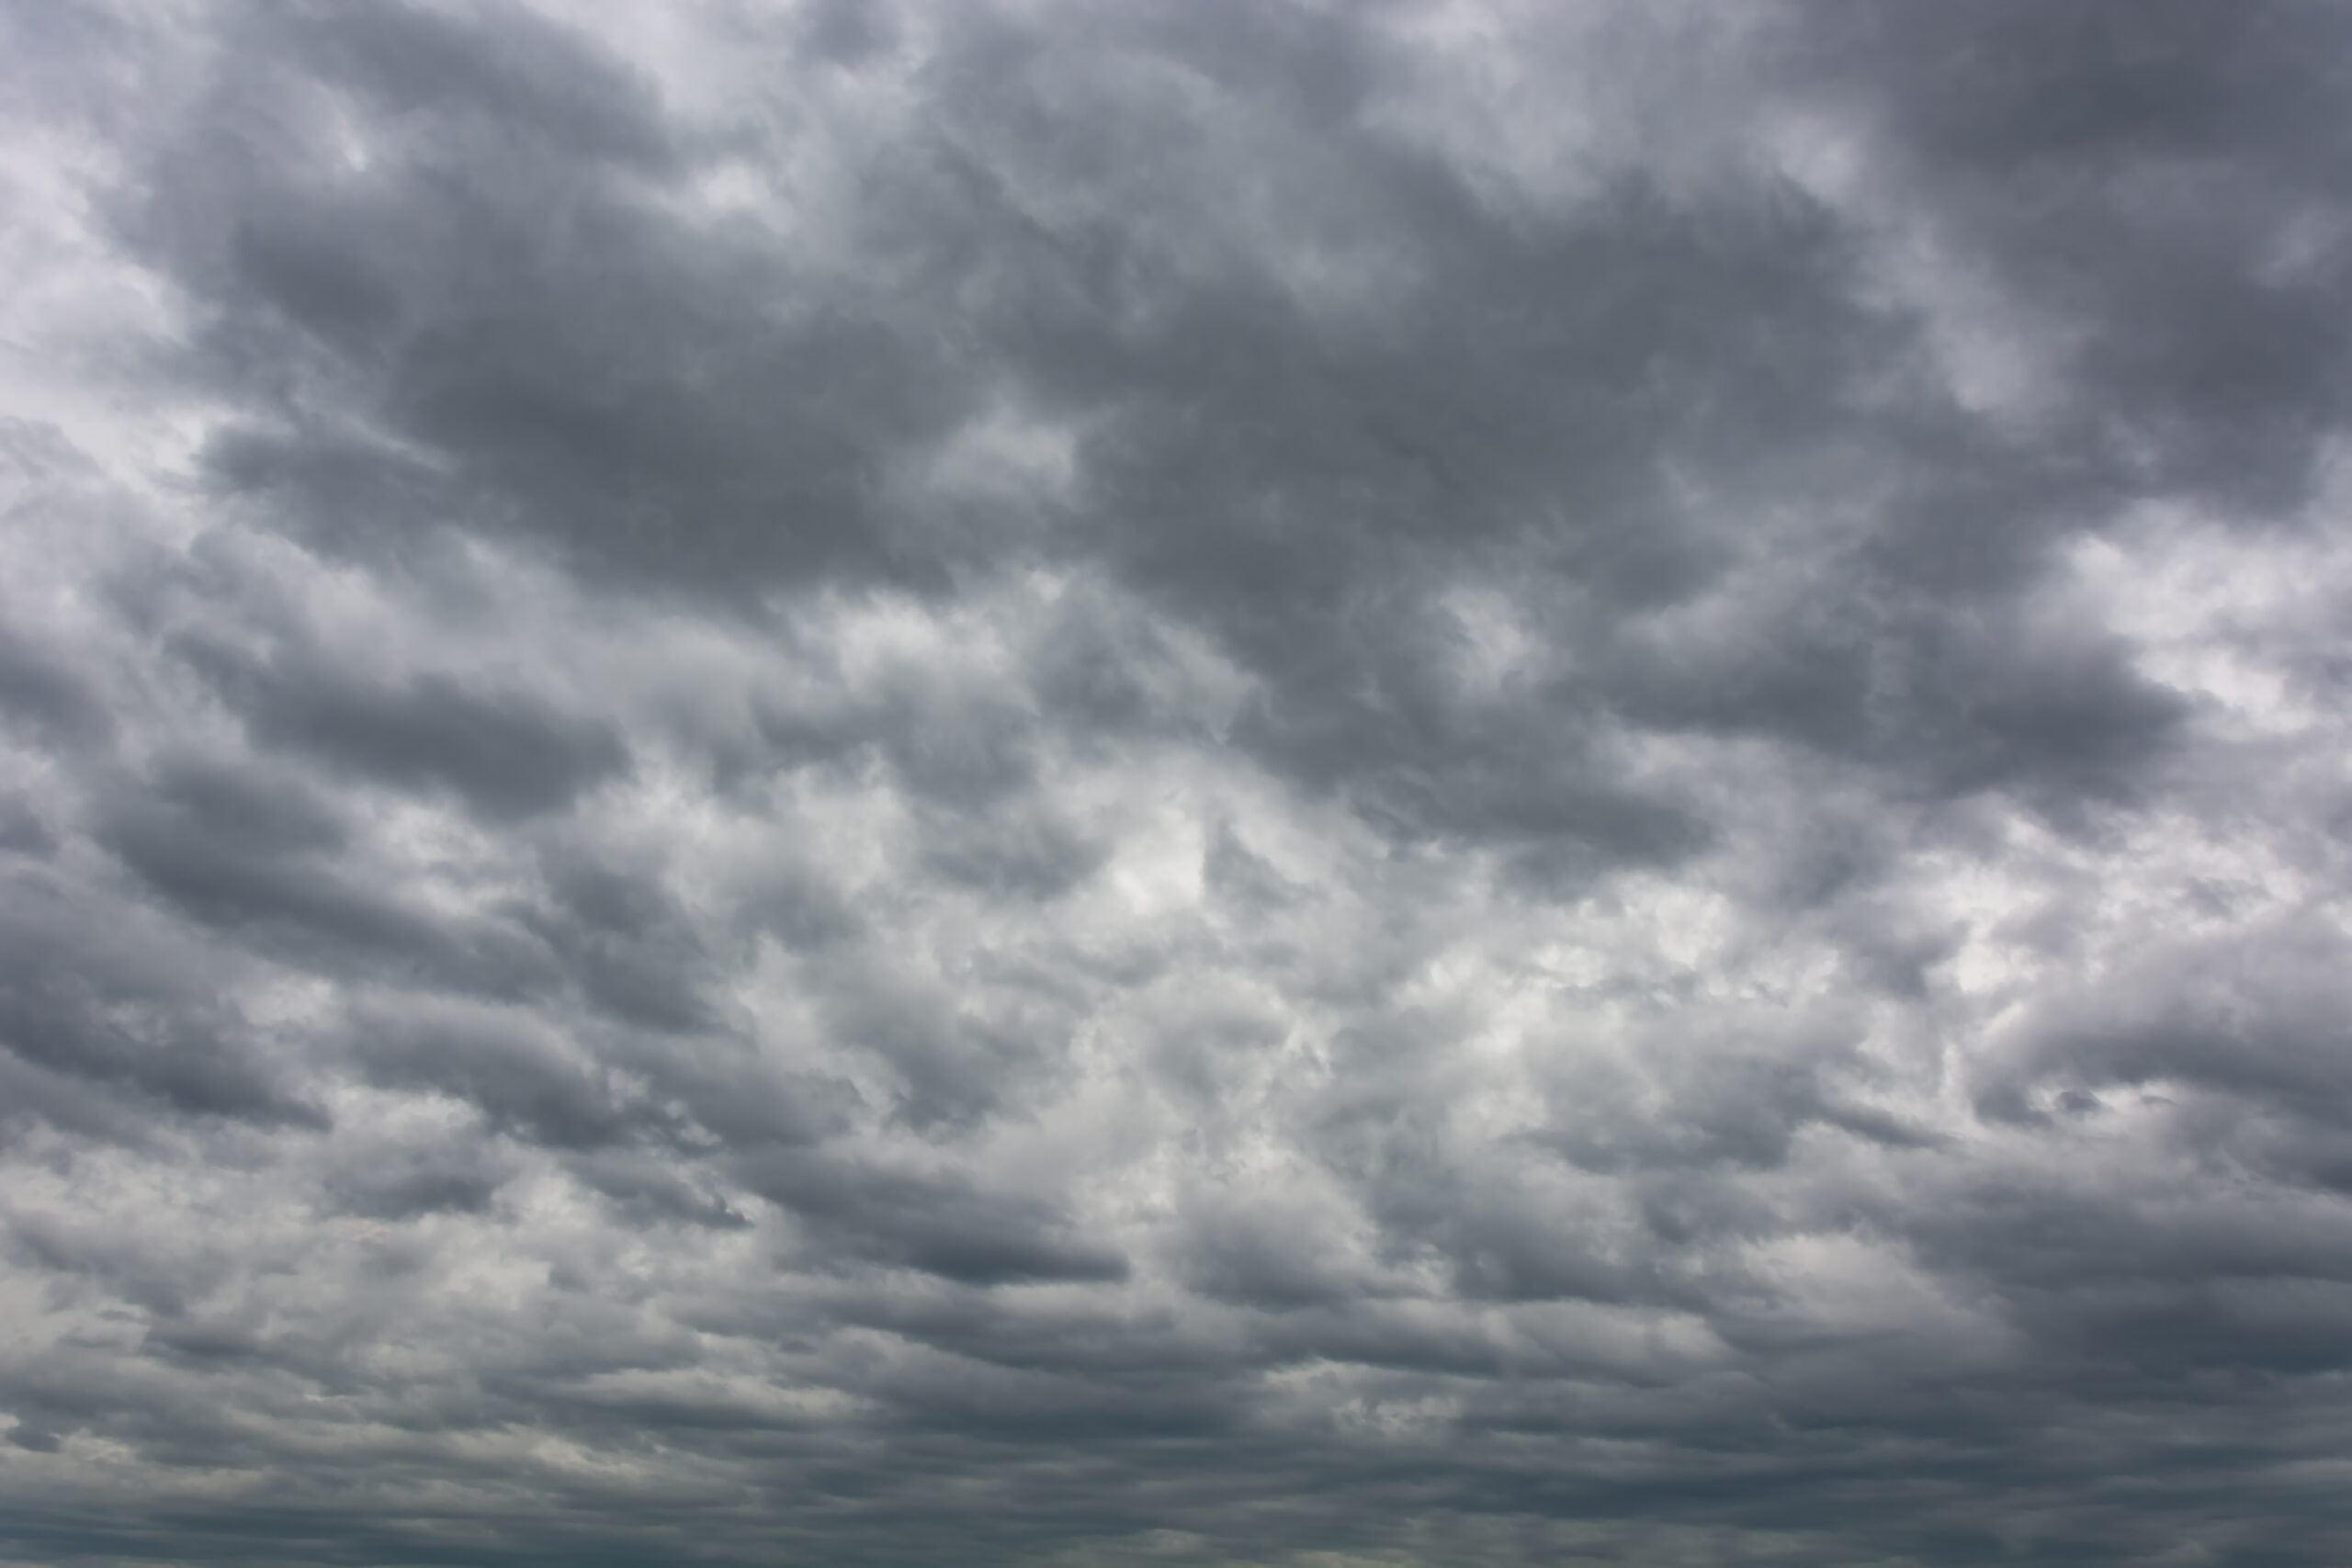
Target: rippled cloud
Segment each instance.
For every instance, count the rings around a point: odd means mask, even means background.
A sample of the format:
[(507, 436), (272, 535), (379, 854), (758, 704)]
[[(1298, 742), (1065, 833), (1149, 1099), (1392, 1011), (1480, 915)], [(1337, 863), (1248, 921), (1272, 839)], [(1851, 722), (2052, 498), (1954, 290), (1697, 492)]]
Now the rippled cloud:
[(46, 1562), (1669, 1563), (2336, 1563), (2352, 1540), (2336, 1470), (2352, 1433), (2352, 876), (2347, 722), (2352, 13), (2322, 3), (1598, 4), (0, 4), (0, 1561)]

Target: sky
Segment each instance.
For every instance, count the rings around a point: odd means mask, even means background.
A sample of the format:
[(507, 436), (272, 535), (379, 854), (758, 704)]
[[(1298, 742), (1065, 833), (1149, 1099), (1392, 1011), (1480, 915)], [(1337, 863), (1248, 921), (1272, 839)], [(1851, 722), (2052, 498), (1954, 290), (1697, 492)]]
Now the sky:
[(2091, 1564), (2332, 1568), (2352, 1557), (2352, 5), (2288, 0), (937, 0), (0, 1), (0, 1564), (1170, 1568)]

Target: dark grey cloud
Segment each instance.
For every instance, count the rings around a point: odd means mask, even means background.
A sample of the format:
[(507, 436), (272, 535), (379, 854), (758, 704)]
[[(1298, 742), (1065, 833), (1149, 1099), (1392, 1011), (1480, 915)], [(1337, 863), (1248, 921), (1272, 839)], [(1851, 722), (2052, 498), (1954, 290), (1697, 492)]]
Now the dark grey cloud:
[(611, 731), (589, 723), (569, 722), (522, 697), (471, 694), (447, 678), (426, 677), (401, 690), (371, 689), (363, 683), (297, 678), (263, 683), (254, 705), (256, 726), (266, 738), (393, 783), (438, 784), (455, 790), (495, 816), (509, 817), (565, 804), (585, 784), (619, 769), (622, 750)]
[(198, 5), (155, 8), (0, 5), (0, 1163), (1, 1556), (28, 1562), (1313, 1562), (2335, 1563), (2352, 1540), (2340, 1486), (2352, 1181), (2343, 679), (2352, 35), (2335, 5), (1551, 6)]

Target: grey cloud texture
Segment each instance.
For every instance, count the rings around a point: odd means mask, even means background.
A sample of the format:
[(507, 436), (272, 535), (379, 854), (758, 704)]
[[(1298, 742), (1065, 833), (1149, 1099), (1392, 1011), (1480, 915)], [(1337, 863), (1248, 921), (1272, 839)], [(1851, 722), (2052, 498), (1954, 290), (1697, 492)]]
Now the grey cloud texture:
[(2338, 1563), (2352, 1545), (2336, 1466), (2352, 1438), (2352, 1132), (2345, 728), (2352, 15), (2335, 4), (1572, 5), (1, 4), (0, 550), (0, 1562), (974, 1562), (1018, 1564)]

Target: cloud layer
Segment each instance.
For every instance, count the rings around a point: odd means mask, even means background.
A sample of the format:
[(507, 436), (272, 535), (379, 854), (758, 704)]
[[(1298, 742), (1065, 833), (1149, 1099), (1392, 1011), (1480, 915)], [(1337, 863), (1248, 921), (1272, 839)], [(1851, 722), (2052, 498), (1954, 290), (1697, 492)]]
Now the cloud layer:
[(2346, 681), (2352, 487), (2352, 11), (2321, 3), (934, 6), (104, 4), (0, 5), (0, 467), (7, 479), (0, 594), (0, 1560), (28, 1563), (2312, 1563), (2352, 1551), (2352, 845)]

